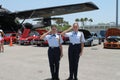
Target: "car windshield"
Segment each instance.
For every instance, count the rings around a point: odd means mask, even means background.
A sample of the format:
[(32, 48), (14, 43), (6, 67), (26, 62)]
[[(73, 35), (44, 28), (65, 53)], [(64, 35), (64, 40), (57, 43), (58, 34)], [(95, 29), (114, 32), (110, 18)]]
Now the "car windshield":
[(106, 31), (105, 30), (101, 30), (100, 33), (101, 36), (104, 37), (105, 37)]
[(11, 36), (15, 37), (17, 35), (14, 33), (6, 33), (5, 36), (7, 37)]
[(12, 35), (8, 33), (4, 35), (7, 36), (7, 37)]
[(111, 38), (120, 39), (120, 36), (108, 36), (108, 38)]
[(97, 33), (93, 32), (91, 32), (92, 37), (93, 36), (97, 36), (96, 37), (98, 36)]
[(30, 36), (34, 36), (32, 35), (39, 36), (39, 33), (36, 31), (32, 31), (29, 35)]
[(120, 36), (109, 36), (109, 38), (108, 36), (106, 40), (109, 42), (116, 42), (120, 41)]

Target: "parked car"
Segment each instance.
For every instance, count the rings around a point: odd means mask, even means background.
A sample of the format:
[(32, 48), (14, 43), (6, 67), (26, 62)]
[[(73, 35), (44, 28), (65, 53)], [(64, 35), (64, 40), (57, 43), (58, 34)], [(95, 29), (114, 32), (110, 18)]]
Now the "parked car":
[(15, 43), (16, 43), (17, 40), (16, 35), (18, 34), (14, 33), (6, 33), (4, 37), (4, 43), (6, 44), (10, 43), (10, 39), (12, 39), (12, 42)]
[(63, 43), (64, 44), (69, 43), (69, 37), (63, 36), (62, 35)]
[(105, 38), (106, 30), (100, 30), (100, 33), (99, 33), (102, 39), (102, 42), (104, 42)]
[(40, 36), (48, 31), (44, 29), (37, 29), (39, 30), (35, 30), (40, 34), (38, 38), (37, 36), (34, 40), (34, 44), (36, 44), (38, 46), (48, 46), (48, 42), (40, 39)]
[(84, 45), (87, 46), (91, 46), (101, 44), (101, 39), (100, 41), (99, 37), (95, 36), (95, 33), (94, 35), (92, 34), (87, 30), (83, 29), (79, 29), (79, 31), (83, 32), (85, 38), (85, 42)]
[(120, 29), (116, 28), (109, 28), (106, 33), (105, 37), (104, 48), (120, 48)]
[(48, 46), (48, 41), (44, 41), (43, 38), (41, 41), (40, 37), (34, 39), (36, 45), (39, 46)]
[(91, 32), (91, 34), (93, 38), (96, 38), (100, 41), (97, 43), (101, 44), (102, 42), (102, 36), (95, 32)]
[(28, 35), (27, 40), (30, 42), (28, 43), (32, 45), (35, 44), (35, 39), (37, 38), (41, 38), (39, 36), (41, 35), (36, 31), (32, 31), (29, 33), (29, 37)]
[(28, 44), (30, 43), (28, 39), (30, 31), (32, 30), (25, 28), (23, 31), (22, 35), (18, 38), (17, 43), (21, 45)]
[(120, 36), (109, 36), (108, 38), (107, 36), (105, 43), (104, 44), (104, 48), (120, 48)]

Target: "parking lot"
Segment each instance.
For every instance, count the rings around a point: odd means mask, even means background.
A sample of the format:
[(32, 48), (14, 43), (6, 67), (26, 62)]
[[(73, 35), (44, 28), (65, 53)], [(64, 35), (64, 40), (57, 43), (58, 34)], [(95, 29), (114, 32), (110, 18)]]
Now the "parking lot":
[[(48, 47), (44, 47), (28, 46), (22, 46), (16, 45), (14, 44), (13, 46), (5, 45), (5, 52), (0, 54), (0, 80), (46, 80), (50, 78), (50, 74), (48, 61), (47, 52)], [(81, 80), (120, 80), (120, 49), (103, 49), (103, 45), (101, 43), (101, 45), (90, 47), (85, 47), (84, 49), (84, 53), (80, 58), (78, 74), (78, 79)], [(68, 45), (63, 45), (63, 51), (64, 55), (60, 63), (60, 80), (65, 80), (67, 77), (68, 79), (68, 57), (67, 52), (68, 54), (67, 48), (68, 50)]]

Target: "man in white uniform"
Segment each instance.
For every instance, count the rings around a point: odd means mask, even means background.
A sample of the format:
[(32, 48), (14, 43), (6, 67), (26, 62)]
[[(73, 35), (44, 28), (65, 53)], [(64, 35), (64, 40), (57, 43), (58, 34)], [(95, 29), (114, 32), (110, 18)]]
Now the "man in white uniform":
[(49, 48), (48, 51), (48, 56), (49, 60), (50, 68), (52, 79), (50, 80), (59, 80), (59, 67), (60, 59), (63, 55), (62, 49), (62, 45), (63, 41), (60, 34), (57, 33), (57, 29), (55, 25), (54, 25), (50, 28), (53, 29), (49, 31), (41, 36), (40, 39), (43, 39), (48, 41)]
[[(80, 32), (78, 31), (79, 27), (78, 23), (74, 23), (73, 26), (74, 27), (71, 27), (68, 29), (62, 32), (61, 35), (68, 37), (69, 37), (70, 42), (68, 52), (69, 66), (69, 78), (66, 80), (78, 80), (77, 76), (78, 66), (79, 58), (83, 53), (83, 49), (85, 40), (83, 32)], [(73, 31), (69, 32), (69, 31), (73, 29)]]

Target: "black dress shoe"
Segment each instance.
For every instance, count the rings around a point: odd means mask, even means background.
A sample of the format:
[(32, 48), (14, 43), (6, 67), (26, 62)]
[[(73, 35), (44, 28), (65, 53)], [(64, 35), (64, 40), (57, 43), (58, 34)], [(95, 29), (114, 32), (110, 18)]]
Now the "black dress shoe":
[(55, 80), (55, 78), (50, 79), (53, 80)]

